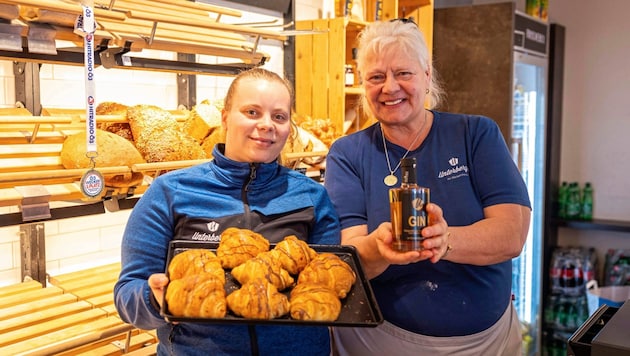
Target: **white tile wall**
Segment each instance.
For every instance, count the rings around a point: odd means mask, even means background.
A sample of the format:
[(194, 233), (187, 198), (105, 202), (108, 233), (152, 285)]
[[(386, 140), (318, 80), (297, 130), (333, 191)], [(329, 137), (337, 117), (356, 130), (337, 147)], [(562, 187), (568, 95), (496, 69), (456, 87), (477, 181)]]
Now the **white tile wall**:
[[(70, 219), (45, 222), (47, 272), (52, 275), (68, 272), (119, 261), (121, 236), (130, 210)], [(177, 104), (176, 74), (171, 73), (162, 73), (151, 71), (138, 71), (96, 68), (96, 102), (115, 101), (128, 105), (143, 104), (152, 104), (168, 109), (175, 109)], [(83, 108), (83, 68), (79, 66), (55, 65), (43, 64), (40, 70), (42, 108)], [(19, 226), (0, 227), (0, 286), (16, 283), (20, 281), (20, 245)], [(230, 77), (197, 76), (197, 102), (206, 99), (214, 99), (223, 97), (231, 81)], [(0, 61), (0, 107), (15, 107), (15, 91), (12, 61)], [(297, 20), (314, 19), (320, 16), (322, 0), (298, 0), (296, 7)], [(278, 43), (263, 41), (260, 50), (271, 55), (271, 61), (264, 66), (279, 73), (283, 72), (282, 49)], [(263, 15), (246, 12), (241, 21), (251, 21)], [(0, 208), (0, 214), (18, 211), (15, 207)], [(162, 56), (170, 56), (170, 54), (145, 52), (141, 55)], [(213, 58), (199, 58), (205, 63), (212, 63)]]

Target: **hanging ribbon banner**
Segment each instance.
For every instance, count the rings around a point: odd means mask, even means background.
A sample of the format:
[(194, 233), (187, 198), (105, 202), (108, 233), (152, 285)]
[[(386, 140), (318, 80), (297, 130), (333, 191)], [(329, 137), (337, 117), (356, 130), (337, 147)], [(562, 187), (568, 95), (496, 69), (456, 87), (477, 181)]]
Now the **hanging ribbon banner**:
[(97, 155), (96, 129), (95, 106), (94, 57), (94, 33), (96, 29), (96, 23), (94, 18), (93, 1), (87, 1), (82, 4), (83, 12), (77, 19), (74, 32), (80, 35), (84, 38), (84, 62), (85, 84), (86, 112), (86, 156), (90, 159), (92, 166), (84, 175), (81, 180), (81, 189), (84, 194), (89, 197), (95, 197), (101, 194), (104, 187), (104, 181), (102, 175), (94, 169)]

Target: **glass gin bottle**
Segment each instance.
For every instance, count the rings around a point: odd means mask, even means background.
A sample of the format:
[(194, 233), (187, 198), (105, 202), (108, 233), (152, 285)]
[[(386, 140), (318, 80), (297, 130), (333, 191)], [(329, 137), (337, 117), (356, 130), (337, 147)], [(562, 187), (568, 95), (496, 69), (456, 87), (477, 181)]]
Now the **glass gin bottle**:
[(429, 222), (426, 210), (426, 204), (430, 202), (430, 192), (429, 188), (422, 187), (417, 184), (416, 171), (416, 158), (405, 158), (401, 160), (401, 183), (400, 187), (389, 189), (389, 196), (393, 240), (393, 248), (398, 251), (405, 251), (422, 250), (422, 244), (423, 238), (421, 232), (424, 227), (428, 226)]

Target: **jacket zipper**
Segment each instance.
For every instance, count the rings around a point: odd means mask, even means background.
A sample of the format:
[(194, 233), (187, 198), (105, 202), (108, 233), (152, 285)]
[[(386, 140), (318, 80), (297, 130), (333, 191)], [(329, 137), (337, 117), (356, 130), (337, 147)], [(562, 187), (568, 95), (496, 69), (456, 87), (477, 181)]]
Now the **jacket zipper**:
[(257, 171), (257, 166), (254, 162), (249, 164), (250, 170), (249, 178), (244, 184), (242, 190), (242, 201), (244, 205), (244, 218), (246, 226), (252, 228), (251, 223), (250, 215), (250, 211), (247, 194), (249, 190), (249, 185), (255, 180)]

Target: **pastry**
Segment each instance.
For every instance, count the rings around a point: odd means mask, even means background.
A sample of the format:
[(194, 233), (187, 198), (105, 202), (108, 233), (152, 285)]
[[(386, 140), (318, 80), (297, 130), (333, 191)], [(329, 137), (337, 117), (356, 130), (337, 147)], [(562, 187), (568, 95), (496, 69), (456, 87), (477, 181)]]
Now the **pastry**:
[(227, 312), (227, 306), (224, 285), (222, 281), (211, 274), (205, 273), (194, 275), (189, 275), (179, 279), (171, 280), (167, 287), (166, 291), (165, 298), (169, 312), (174, 316), (183, 317), (206, 318), (224, 318)]
[(336, 255), (331, 253), (319, 253), (304, 269), (299, 275), (298, 280), (298, 284), (315, 284), (320, 283), (334, 290), (339, 298), (345, 298), (352, 287), (356, 279), (356, 275), (350, 266)]
[(228, 295), (226, 299), (228, 307), (231, 311), (237, 315), (245, 318), (258, 319), (274, 319), (286, 315), (289, 311), (290, 307), (288, 299), (285, 295), (279, 292), (276, 287), (265, 279), (259, 278), (250, 281), (237, 290)]
[(169, 263), (168, 270), (169, 279), (173, 280), (182, 278), (189, 275), (196, 275), (204, 273), (208, 273), (213, 275), (225, 284), (225, 273), (222, 267), (220, 260), (215, 253), (207, 249), (189, 249), (174, 256)]
[(280, 291), (285, 289), (293, 285), (294, 281), (293, 277), (282, 267), (277, 255), (277, 251), (269, 251), (260, 253), (256, 256), (233, 268), (231, 274), (240, 284), (244, 284), (254, 279), (261, 278), (266, 280), (275, 286)]
[(297, 275), (311, 260), (317, 256), (317, 252), (310, 247), (308, 245), (305, 241), (298, 239), (294, 234), (286, 237), (280, 242), (276, 244), (274, 248), (278, 253), (279, 260), (283, 268), (293, 275)]
[(337, 319), (341, 311), (341, 303), (335, 291), (325, 285), (316, 283), (303, 283), (295, 285), (290, 294), (290, 314), (292, 319), (301, 320), (328, 321), (333, 321)]
[(250, 230), (231, 227), (222, 232), (220, 241), (216, 253), (220, 259), (223, 267), (229, 269), (233, 268), (263, 252), (268, 251), (270, 245), (268, 240), (261, 235)]

